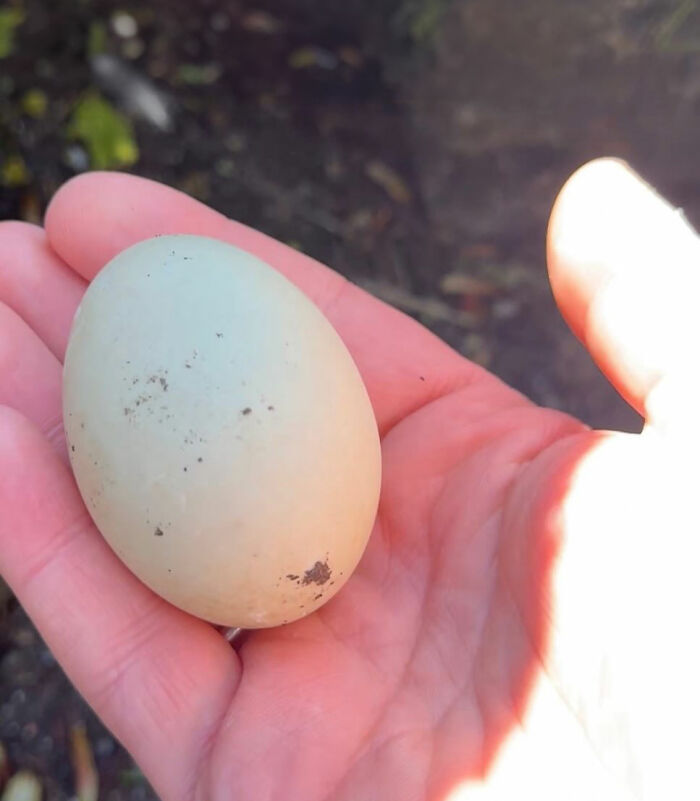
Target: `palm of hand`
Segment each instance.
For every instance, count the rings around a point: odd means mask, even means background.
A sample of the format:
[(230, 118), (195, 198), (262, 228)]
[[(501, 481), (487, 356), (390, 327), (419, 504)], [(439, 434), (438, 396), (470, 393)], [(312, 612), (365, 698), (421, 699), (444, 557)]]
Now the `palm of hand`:
[[(167, 190), (119, 176), (87, 178), (64, 191), (48, 219), (49, 240), (57, 252), (87, 280), (114, 252), (147, 235), (177, 231), (207, 234), (239, 243), (288, 274), (323, 308), (347, 342), (369, 388), (383, 436), (384, 478), (378, 521), (363, 561), (344, 591), (318, 613), (287, 627), (253, 633), (236, 655), (212, 628), (162, 603), (132, 578), (93, 533), (66, 468), (35, 430), (10, 411), (1, 418), (2, 467), (15, 475), (0, 489), (0, 503), (11, 510), (0, 534), (3, 570), (77, 685), (131, 750), (165, 798), (205, 801), (234, 798), (337, 799), (442, 799), (462, 781), (473, 780), (484, 791), (523, 776), (518, 753), (534, 759), (558, 737), (546, 690), (549, 654), (568, 654), (567, 635), (547, 635), (542, 609), (555, 548), (547, 546), (566, 528), (551, 515), (565, 504), (564, 478), (600, 444), (602, 461), (615, 465), (616, 441), (597, 437), (557, 412), (537, 408), (492, 377), (457, 356), (421, 328), (349, 286), (318, 265)], [(8, 281), (15, 307), (60, 359), (71, 316), (84, 285), (47, 250), (41, 233), (14, 227), (3, 232), (17, 252), (40, 249), (58, 294), (51, 300), (26, 293)], [(50, 434), (60, 418), (60, 363), (51, 366), (31, 330), (12, 319), (14, 344), (28, 370), (47, 363), (39, 381), (8, 380), (0, 402), (18, 409)], [(567, 686), (565, 663), (561, 697), (586, 710), (588, 687)], [(499, 751), (517, 730), (528, 735), (510, 751), (503, 770), (494, 766)], [(579, 770), (592, 759), (583, 746), (566, 764)], [(105, 201), (107, 180), (124, 205), (118, 210)], [(72, 230), (77, 209), (93, 217)], [(63, 594), (58, 604), (46, 604), (52, 587)], [(27, 502), (39, 505), (43, 512), (26, 513)], [(100, 239), (91, 232), (99, 229), (116, 232)], [(45, 303), (58, 309), (47, 323)]]
[[(362, 563), (344, 593), (318, 613), (291, 626), (255, 634), (242, 646), (242, 678), (211, 754), (215, 793), (211, 788), (202, 796), (214, 799), (232, 797), (328, 799), (440, 798), (456, 779), (481, 773), (501, 738), (515, 724), (532, 668), (532, 655), (524, 659), (520, 649), (527, 636), (499, 570), (503, 509), (510, 487), (526, 461), (553, 440), (580, 427), (558, 414), (535, 408), (485, 374), (468, 386), (423, 406), (393, 426), (383, 439), (385, 477), (377, 525)], [(494, 677), (490, 666), (497, 663), (503, 675)]]

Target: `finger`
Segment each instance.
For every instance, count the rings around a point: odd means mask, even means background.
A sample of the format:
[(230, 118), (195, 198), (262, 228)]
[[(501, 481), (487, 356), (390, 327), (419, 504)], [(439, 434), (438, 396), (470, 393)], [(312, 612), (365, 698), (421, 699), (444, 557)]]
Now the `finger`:
[[(700, 327), (697, 316), (697, 300), (700, 287), (700, 241), (679, 211), (664, 201), (623, 163), (613, 160), (600, 160), (586, 165), (573, 176), (562, 191), (553, 210), (548, 237), (548, 261), (552, 288), (565, 318), (621, 394), (655, 426), (688, 420), (683, 413), (683, 387), (698, 399), (694, 365)], [(663, 390), (663, 403), (655, 400)]]
[(43, 229), (26, 223), (16, 222), (2, 222), (0, 226), (0, 301), (5, 303), (24, 319), (58, 358), (62, 361), (72, 319), (86, 286), (85, 282), (50, 250)]
[(80, 499), (68, 468), (57, 458), (39, 432), (15, 411), (0, 407), (0, 570), (74, 683), (127, 748), (140, 755), (141, 764), (165, 798), (191, 799), (201, 757), (236, 687), (240, 669), (236, 654), (213, 628), (175, 609), (154, 595), (123, 566), (95, 530)]
[(301, 288), (324, 312), (345, 342), (357, 363), (369, 392), (381, 428), (386, 428), (414, 409), (484, 374), (481, 369), (469, 363), (409, 318), (387, 306), (312, 259), (254, 230), (232, 221), (181, 193), (159, 184), (124, 174), (92, 173), (72, 180), (59, 191), (48, 209), (46, 224), (49, 241), (57, 253), (88, 281), (110, 259), (125, 247), (156, 234), (186, 233), (210, 236), (233, 244), (255, 255), (278, 270)]
[(61, 366), (56, 358), (28, 325), (11, 309), (0, 302), (0, 405), (9, 406), (19, 411), (35, 424), (58, 450), (65, 455), (65, 448), (62, 422), (61, 401)]
[[(700, 700), (700, 657), (694, 638), (687, 636), (690, 618), (698, 604), (697, 566), (700, 548), (694, 523), (695, 454), (684, 463), (664, 439), (609, 432), (586, 432), (559, 441), (532, 460), (514, 482), (504, 509), (499, 561), (502, 574), (541, 666), (605, 766), (635, 789), (634, 798), (683, 797), (682, 788), (697, 784), (693, 753)], [(664, 687), (664, 693), (649, 693), (651, 687)], [(677, 792), (668, 793), (670, 776)]]

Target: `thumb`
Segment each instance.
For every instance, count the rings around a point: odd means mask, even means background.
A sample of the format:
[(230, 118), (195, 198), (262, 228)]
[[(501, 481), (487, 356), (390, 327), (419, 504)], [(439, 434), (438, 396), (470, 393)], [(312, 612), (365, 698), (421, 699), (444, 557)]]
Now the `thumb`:
[(553, 209), (548, 235), (548, 262), (551, 284), (562, 313), (614, 386), (655, 427), (667, 430), (684, 427), (693, 411), (700, 383), (694, 374), (695, 350), (700, 331), (696, 308), (700, 279), (700, 240), (680, 212), (672, 207), (622, 162), (606, 158), (586, 164), (567, 182)]
[[(504, 513), (502, 559), (503, 574), (546, 676), (602, 764), (639, 799), (696, 798), (700, 790), (696, 768), (697, 720), (700, 713), (700, 654), (693, 619), (700, 600), (696, 569), (700, 552), (694, 508), (694, 471), (679, 467), (677, 454), (663, 439), (607, 432), (587, 432), (559, 442), (537, 457), (520, 476), (511, 493)], [(560, 739), (559, 727), (549, 732), (555, 749)]]

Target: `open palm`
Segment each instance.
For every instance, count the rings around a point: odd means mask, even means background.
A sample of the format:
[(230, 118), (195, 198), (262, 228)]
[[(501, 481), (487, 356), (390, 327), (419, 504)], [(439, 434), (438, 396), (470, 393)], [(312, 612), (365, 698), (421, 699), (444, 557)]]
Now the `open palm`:
[[(673, 239), (697, 247), (682, 223), (615, 163), (602, 162), (581, 173), (563, 196), (550, 243), (553, 285), (567, 317), (621, 391), (642, 411), (654, 386), (659, 424), (641, 437), (594, 433), (561, 413), (537, 407), (445, 346), (427, 331), (306, 257), (161, 185), (122, 175), (95, 174), (76, 179), (57, 193), (44, 230), (16, 222), (0, 225), (0, 366), (0, 568), (78, 688), (139, 762), (165, 801), (331, 801), (439, 801), (453, 797), (498, 799), (534, 793), (540, 798), (622, 798), (625, 791), (648, 798), (667, 777), (663, 737), (637, 709), (665, 669), (657, 648), (681, 648), (684, 678), (698, 668), (693, 649), (672, 639), (659, 598), (650, 601), (647, 581), (659, 557), (657, 525), (668, 525), (667, 505), (677, 499), (661, 492), (673, 390), (678, 373), (666, 368), (664, 348), (650, 366), (630, 331), (624, 291), (607, 293), (610, 275), (634, 283), (610, 241), (612, 228), (597, 203), (601, 182), (631, 196), (659, 225), (646, 231), (645, 260), (651, 261), (650, 241)], [(364, 559), (342, 593), (315, 614), (286, 627), (252, 633), (235, 652), (213, 627), (169, 606), (138, 582), (115, 557), (92, 526), (68, 469), (61, 423), (61, 362), (73, 313), (89, 280), (112, 256), (132, 243), (159, 233), (193, 233), (217, 237), (249, 250), (285, 274), (318, 304), (345, 340), (365, 380), (382, 434), (384, 479), (377, 523)], [(697, 694), (685, 683), (668, 692), (683, 699), (677, 710), (655, 709), (677, 733), (700, 711)], [(679, 583), (673, 582), (660, 599), (677, 612)], [(590, 237), (591, 214), (607, 236)], [(574, 253), (578, 224), (590, 234)], [(666, 769), (647, 766), (648, 752)], [(685, 283), (688, 259), (677, 262)]]

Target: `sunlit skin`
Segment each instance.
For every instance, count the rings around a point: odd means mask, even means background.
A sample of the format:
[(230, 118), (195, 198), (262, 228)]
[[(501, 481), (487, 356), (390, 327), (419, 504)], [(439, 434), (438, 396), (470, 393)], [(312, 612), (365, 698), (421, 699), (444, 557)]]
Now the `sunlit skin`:
[[(700, 701), (696, 614), (700, 600), (693, 455), (699, 253), (698, 241), (683, 219), (616, 161), (590, 163), (570, 180), (557, 201), (548, 233), (548, 264), (553, 290), (563, 314), (619, 391), (647, 420), (643, 435), (595, 432), (562, 413), (537, 406), (452, 350), (426, 330), (307, 257), (224, 217), (172, 189), (130, 176), (94, 173), (73, 180), (57, 192), (43, 228), (12, 222), (0, 223), (0, 569), (78, 689), (134, 756), (164, 801), (439, 801), (525, 798), (558, 799), (691, 798), (700, 793), (695, 748)], [(61, 363), (73, 314), (89, 281), (110, 258), (128, 245), (157, 233), (211, 235), (249, 250), (288, 276), (324, 311), (349, 348), (368, 388), (382, 435), (384, 480), (377, 523), (362, 563), (343, 591), (317, 613), (290, 626), (251, 633), (236, 652), (213, 627), (168, 605), (139, 583), (116, 558), (91, 524), (68, 467), (61, 421)]]

